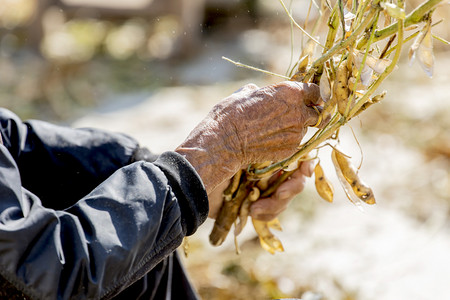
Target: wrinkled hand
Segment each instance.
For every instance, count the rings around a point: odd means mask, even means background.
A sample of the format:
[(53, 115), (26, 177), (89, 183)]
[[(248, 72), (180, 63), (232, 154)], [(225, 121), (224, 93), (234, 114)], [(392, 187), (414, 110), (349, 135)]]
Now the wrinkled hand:
[[(312, 177), (314, 164), (310, 161), (304, 161), (299, 167), (287, 180), (283, 182), (273, 194), (269, 197), (259, 199), (250, 206), (250, 216), (261, 221), (269, 221), (274, 219), (287, 208), (289, 204), (295, 196), (303, 191), (307, 177)], [(225, 181), (212, 191), (208, 196), (210, 204), (209, 217), (215, 219), (218, 214), (223, 202), (222, 194), (228, 185), (230, 181)]]
[(321, 102), (319, 89), (317, 85), (287, 81), (261, 88), (254, 85), (248, 85), (223, 100), (214, 107), (200, 124), (192, 131), (188, 137), (176, 150), (187, 158), (197, 171), (202, 179), (208, 194), (212, 192), (218, 185), (229, 179), (240, 169), (251, 163), (270, 161), (279, 161), (293, 154), (300, 143), (308, 126), (313, 126), (317, 123), (319, 116), (313, 107)]
[(320, 99), (320, 92), (318, 86), (311, 84), (303, 84), (296, 82), (284, 82), (279, 84), (261, 88), (251, 84), (246, 86), (217, 105), (209, 115), (220, 123), (225, 128), (226, 140), (232, 142), (228, 146), (233, 146), (233, 150), (241, 161), (241, 165), (269, 160), (270, 161), (277, 161), (287, 157), (294, 153), (306, 131), (306, 126), (314, 126), (318, 119), (318, 113), (312, 108)]

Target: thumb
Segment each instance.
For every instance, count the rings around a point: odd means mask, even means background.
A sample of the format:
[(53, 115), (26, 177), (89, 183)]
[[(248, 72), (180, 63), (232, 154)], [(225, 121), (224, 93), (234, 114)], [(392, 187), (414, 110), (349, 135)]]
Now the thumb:
[(324, 102), (323, 101), (320, 95), (320, 90), (319, 86), (313, 83), (305, 83), (303, 90), (303, 102), (306, 107), (304, 111), (306, 119), (305, 126), (316, 126), (320, 119), (320, 114), (323, 108), (322, 106)]
[(323, 100), (321, 99), (319, 86), (313, 83), (304, 83), (303, 86), (302, 90), (303, 90), (302, 96), (304, 104), (309, 107), (316, 106), (323, 104)]

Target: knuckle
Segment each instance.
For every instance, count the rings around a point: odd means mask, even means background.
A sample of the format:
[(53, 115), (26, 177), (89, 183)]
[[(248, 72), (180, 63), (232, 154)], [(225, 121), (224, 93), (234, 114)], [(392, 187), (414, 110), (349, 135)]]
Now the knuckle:
[(245, 84), (245, 88), (252, 90), (258, 89), (259, 88), (256, 84), (250, 83), (246, 85)]

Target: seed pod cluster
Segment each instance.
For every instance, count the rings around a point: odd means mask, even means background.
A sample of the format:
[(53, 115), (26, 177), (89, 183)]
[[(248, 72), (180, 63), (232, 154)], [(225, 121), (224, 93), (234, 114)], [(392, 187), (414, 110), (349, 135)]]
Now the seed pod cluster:
[[(253, 203), (261, 198), (269, 197), (275, 192), (279, 185), (289, 178), (290, 175), (298, 169), (299, 163), (297, 162), (295, 166), (292, 163), (286, 171), (279, 171), (265, 177), (256, 180), (244, 172), (242, 173), (238, 172), (224, 192), (224, 198), (223, 205), (217, 218), (210, 236), (210, 240), (211, 244), (216, 246), (221, 245), (227, 236), (234, 223), (234, 231), (236, 252), (240, 253), (238, 247), (236, 238), (242, 231), (246, 225), (249, 217), (250, 208)], [(357, 205), (361, 202), (368, 204), (374, 204), (375, 200), (372, 189), (360, 179), (357, 170), (348, 158), (339, 151), (333, 148), (332, 155), (332, 160), (336, 170), (336, 173), (347, 195), (351, 202)], [(277, 230), (281, 230), (281, 226), (277, 218), (269, 222), (257, 220), (252, 218), (252, 224), (258, 236), (262, 248), (272, 254), (284, 251), (281, 241), (271, 232), (270, 228)], [(320, 197), (329, 202), (333, 202), (334, 194), (334, 188), (330, 181), (326, 176), (319, 161), (314, 168), (315, 187)]]
[[(434, 39), (441, 40), (432, 33), (432, 28), (440, 22), (432, 24), (432, 15), (445, 0), (426, 0), (409, 13), (405, 14), (405, 1), (370, 0), (366, 1), (336, 1), (333, 8), (327, 0), (324, 9), (329, 10), (329, 15), (319, 11), (320, 16), (328, 15), (328, 31), (323, 44), (299, 26), (281, 1), (289, 18), (309, 39), (302, 48), (300, 58), (289, 72), (289, 80), (319, 84), (320, 94), (324, 103), (323, 107), (313, 107), (319, 115), (319, 120), (315, 126), (317, 130), (311, 138), (299, 145), (292, 156), (282, 161), (251, 165), (248, 170), (237, 174), (223, 195), (224, 203), (210, 236), (210, 240), (213, 245), (219, 245), (223, 242), (231, 227), (235, 223), (235, 235), (239, 235), (247, 222), (250, 208), (255, 198), (269, 197), (290, 174), (286, 169), (291, 163), (326, 145), (334, 144), (339, 137), (339, 129), (374, 104), (382, 100), (386, 92), (374, 96), (382, 83), (396, 68), (401, 56), (402, 49), (409, 40), (414, 39), (409, 52), (410, 64), (416, 59), (428, 75), (432, 75), (434, 66), (433, 43)], [(375, 204), (375, 199), (372, 189), (360, 178), (358, 170), (347, 156), (333, 146), (332, 161), (338, 178), (349, 200), (359, 207), (363, 204)], [(274, 224), (253, 220), (253, 224), (263, 248), (272, 253), (283, 250), (281, 243), (269, 230)], [(316, 189), (321, 198), (329, 202), (333, 202), (334, 194), (333, 186), (325, 175), (321, 165), (317, 164), (314, 170)], [(275, 183), (271, 181), (271, 176), (280, 170), (281, 174)], [(325, 21), (318, 17), (314, 29)], [(414, 31), (407, 38), (404, 33), (407, 30)], [(268, 74), (275, 75), (270, 72), (251, 67)], [(258, 188), (259, 197), (254, 196)], [(320, 57), (314, 56), (321, 52)], [(239, 67), (245, 65), (236, 63)]]
[[(349, 200), (358, 206), (361, 202), (368, 204), (375, 204), (375, 198), (372, 189), (359, 177), (357, 169), (353, 165), (348, 157), (347, 157), (338, 150), (334, 148), (331, 153), (333, 164), (335, 168), (337, 176)], [(322, 167), (321, 167), (320, 162), (316, 164), (314, 171), (316, 189), (321, 198), (329, 202), (333, 202), (334, 189), (330, 181), (326, 178)]]

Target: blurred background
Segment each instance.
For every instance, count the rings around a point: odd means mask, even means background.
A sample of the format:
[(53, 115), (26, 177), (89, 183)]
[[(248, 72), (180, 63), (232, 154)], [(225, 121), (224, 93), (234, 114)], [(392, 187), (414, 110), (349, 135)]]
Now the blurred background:
[[(76, 127), (91, 126), (128, 133), (155, 152), (174, 149), (215, 104), (248, 82), (264, 85), (280, 81), (278, 77), (237, 67), (221, 56), (284, 75), (298, 58), (303, 38), (299, 30), (293, 30), (280, 3), (274, 0), (109, 0), (0, 0), (0, 106), (8, 108), (24, 119), (35, 118)], [(336, 192), (335, 203), (325, 203), (315, 192), (313, 180), (308, 180), (306, 189), (279, 218), (285, 230), (275, 233), (284, 244), (285, 252), (271, 255), (261, 249), (252, 228), (248, 226), (238, 238), (242, 254), (236, 255), (231, 235), (222, 247), (214, 248), (207, 241), (213, 223), (209, 219), (189, 241), (189, 254), (185, 261), (194, 283), (203, 299), (270, 299), (286, 297), (309, 299), (410, 299), (450, 299), (450, 46), (434, 39), (435, 68), (433, 77), (429, 79), (417, 63), (408, 65), (406, 46), (400, 66), (381, 87), (389, 92), (386, 98), (349, 125), (340, 133), (342, 149), (357, 163), (362, 162), (361, 174), (374, 190), (378, 204), (359, 210), (346, 199), (335, 176), (327, 149), (320, 150), (320, 158), (327, 176), (333, 181)], [(435, 34), (450, 41), (450, 8), (447, 4), (437, 9), (433, 21), (444, 21), (432, 29)], [(309, 0), (286, 1), (298, 23), (303, 24), (310, 5)], [(308, 30), (318, 13), (313, 2)], [(417, 6), (421, 1), (407, 1), (408, 11)]]

